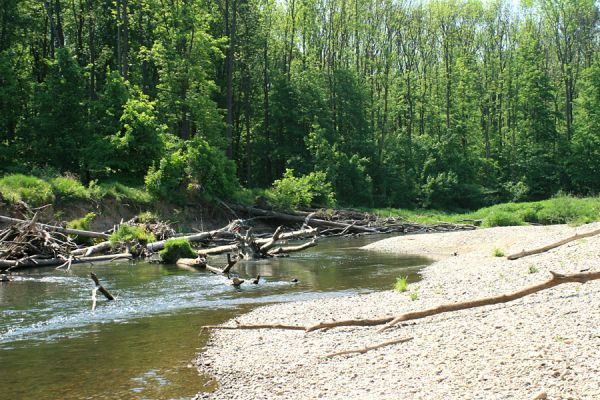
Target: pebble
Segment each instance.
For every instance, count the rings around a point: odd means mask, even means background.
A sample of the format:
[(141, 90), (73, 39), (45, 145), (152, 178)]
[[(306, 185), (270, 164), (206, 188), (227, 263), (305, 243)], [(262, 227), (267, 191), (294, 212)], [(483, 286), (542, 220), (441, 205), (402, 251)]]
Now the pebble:
[[(268, 399), (295, 400), (315, 398), (338, 399), (530, 399), (543, 392), (551, 399), (600, 399), (599, 348), (598, 321), (600, 317), (600, 280), (584, 284), (566, 284), (508, 303), (428, 317), (378, 334), (377, 327), (332, 329), (325, 332), (273, 331), (214, 331), (211, 344), (196, 363), (203, 372), (215, 376), (220, 385), (216, 392), (207, 395), (212, 399), (232, 399), (241, 396), (248, 400)], [(499, 247), (506, 254), (543, 246), (574, 234), (600, 228), (600, 223), (575, 228), (566, 226), (493, 228), (474, 231), (392, 238), (368, 246), (369, 250), (426, 255), (439, 260), (422, 271), (423, 279), (418, 285), (419, 300), (411, 301), (407, 294), (390, 291), (341, 298), (323, 299), (261, 307), (239, 318), (240, 323), (290, 323), (308, 325), (322, 320), (378, 317), (511, 292), (548, 279), (550, 270), (561, 273), (573, 273), (585, 269), (599, 271), (600, 237), (594, 237), (540, 254), (513, 261), (491, 255)], [(324, 354), (372, 345), (406, 336), (415, 337), (412, 341), (385, 347), (360, 354), (323, 359)], [(532, 264), (539, 272), (529, 273)]]

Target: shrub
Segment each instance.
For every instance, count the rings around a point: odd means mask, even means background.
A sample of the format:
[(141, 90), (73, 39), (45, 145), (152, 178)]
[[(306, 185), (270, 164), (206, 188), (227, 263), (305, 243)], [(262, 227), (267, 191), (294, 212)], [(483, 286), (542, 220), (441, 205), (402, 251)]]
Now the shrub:
[(154, 235), (143, 227), (125, 225), (121, 225), (110, 237), (109, 239), (112, 244), (115, 244), (121, 242), (130, 244), (131, 243), (139, 243), (143, 245), (156, 240)]
[(32, 206), (38, 206), (54, 202), (54, 195), (50, 184), (36, 177), (19, 174), (13, 175), (8, 175), (0, 179), (0, 191), (6, 200), (12, 203), (23, 201)]
[(524, 224), (522, 217), (515, 213), (511, 213), (502, 211), (498, 211), (494, 210), (489, 213), (483, 220), (482, 226), (486, 227), (505, 226), (515, 226)]
[(89, 230), (90, 228), (91, 223), (95, 218), (98, 215), (94, 214), (96, 213), (90, 212), (83, 217), (78, 219), (75, 219), (67, 223), (67, 227), (69, 228), (83, 230)]
[[(67, 223), (67, 227), (69, 228), (83, 230), (90, 230), (91, 222), (96, 218), (96, 214), (92, 212), (87, 214), (83, 217), (78, 219), (73, 220)], [(84, 245), (92, 245), (94, 241), (93, 238), (85, 237), (80, 237), (77, 235), (72, 235), (73, 240), (77, 243)]]
[(57, 198), (65, 200), (85, 200), (90, 198), (91, 196), (89, 192), (76, 178), (69, 176), (60, 176), (52, 179), (50, 182), (54, 192)]
[(600, 213), (600, 202), (596, 199), (580, 199), (564, 195), (559, 195), (556, 197), (544, 202), (544, 207), (537, 213), (537, 217), (540, 223), (549, 224), (576, 223), (586, 223), (598, 220)]
[(179, 202), (183, 199), (180, 198), (186, 177), (187, 155), (185, 155), (181, 149), (172, 153), (166, 155), (160, 160), (158, 168), (152, 166), (145, 177), (145, 186), (148, 192), (158, 197), (173, 200)]
[(406, 292), (408, 289), (408, 276), (404, 276), (406, 277), (401, 277), (397, 278), (397, 280), (395, 284), (395, 290), (402, 293), (402, 292)]
[(165, 263), (176, 263), (178, 259), (183, 258), (193, 258), (197, 257), (197, 255), (192, 248), (188, 240), (186, 239), (169, 239), (165, 244), (164, 249), (160, 251), (161, 260)]
[(294, 177), (292, 169), (287, 169), (281, 179), (274, 181), (272, 190), (269, 193), (273, 204), (278, 208), (283, 209), (295, 209), (299, 207), (309, 207), (316, 204), (326, 206), (332, 206), (335, 202), (335, 197), (330, 183), (326, 181), (325, 173), (321, 172), (315, 172), (299, 177)]

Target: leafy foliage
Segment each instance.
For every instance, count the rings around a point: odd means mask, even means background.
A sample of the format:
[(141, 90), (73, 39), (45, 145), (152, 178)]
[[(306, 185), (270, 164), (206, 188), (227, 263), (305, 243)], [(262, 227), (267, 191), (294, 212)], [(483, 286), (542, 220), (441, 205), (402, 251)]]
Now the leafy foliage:
[(190, 245), (189, 241), (185, 239), (170, 239), (166, 241), (164, 249), (160, 251), (160, 255), (163, 262), (172, 264), (177, 262), (178, 259), (183, 258), (196, 258), (197, 254), (193, 250)]
[(269, 193), (271, 202), (278, 208), (283, 209), (296, 209), (299, 207), (309, 207), (314, 205), (325, 206), (333, 206), (335, 203), (335, 197), (330, 183), (326, 181), (326, 175), (322, 172), (315, 172), (299, 177), (295, 177), (293, 169), (287, 169), (281, 179), (274, 181), (273, 188)]
[[(95, 219), (97, 215), (92, 212), (85, 215), (84, 217), (67, 222), (67, 227), (69, 228), (83, 230), (90, 230), (91, 222)], [(86, 245), (92, 245), (94, 240), (89, 237), (81, 237), (77, 235), (72, 235), (73, 239), (79, 244)]]
[(142, 245), (146, 245), (147, 243), (152, 242), (156, 240), (154, 235), (146, 230), (143, 226), (138, 226), (120, 225), (118, 229), (109, 237), (109, 241), (113, 244), (122, 243), (129, 244), (138, 243)]

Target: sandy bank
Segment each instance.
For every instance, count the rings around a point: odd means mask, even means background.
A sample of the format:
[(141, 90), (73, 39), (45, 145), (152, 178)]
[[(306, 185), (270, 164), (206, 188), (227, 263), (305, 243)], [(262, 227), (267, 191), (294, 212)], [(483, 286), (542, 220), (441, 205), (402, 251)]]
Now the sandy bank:
[[(197, 359), (201, 369), (215, 376), (220, 383), (220, 389), (208, 397), (223, 399), (530, 399), (543, 390), (550, 399), (600, 399), (600, 281), (583, 284), (567, 284), (509, 303), (436, 316), (409, 323), (379, 334), (375, 328), (344, 328), (307, 334), (297, 331), (220, 331), (213, 334), (207, 350)], [(565, 226), (497, 228), (465, 232), (408, 236), (387, 239), (368, 246), (367, 250), (428, 255), (441, 260), (423, 270), (424, 280), (409, 287), (409, 292), (418, 294), (417, 300), (411, 301), (408, 294), (389, 291), (358, 296), (283, 304), (259, 308), (237, 319), (243, 323), (279, 323), (305, 325), (324, 320), (386, 316), (452, 302), (508, 292), (547, 279), (549, 270), (568, 273), (587, 269), (600, 270), (600, 236), (574, 242), (546, 253), (514, 261), (492, 256), (493, 248), (500, 248), (507, 254), (556, 241), (580, 231), (599, 229), (600, 223), (574, 228)], [(415, 337), (412, 341), (375, 350), (363, 354), (324, 359), (325, 354), (370, 345), (406, 336)]]

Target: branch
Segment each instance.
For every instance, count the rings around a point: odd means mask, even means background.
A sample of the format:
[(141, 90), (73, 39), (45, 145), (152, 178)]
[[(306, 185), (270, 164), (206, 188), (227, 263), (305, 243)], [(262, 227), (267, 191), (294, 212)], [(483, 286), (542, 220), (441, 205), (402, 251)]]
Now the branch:
[(524, 250), (519, 253), (514, 254), (507, 256), (507, 260), (514, 260), (528, 256), (542, 253), (576, 240), (593, 236), (600, 234), (600, 229), (581, 234), (577, 234), (569, 238), (561, 240), (561, 241), (554, 243), (548, 245), (543, 247), (531, 250), (526, 251)]
[(323, 322), (310, 326), (302, 326), (275, 324), (248, 325), (224, 326), (206, 326), (207, 329), (272, 329), (295, 330), (304, 330), (306, 333), (322, 329), (329, 329), (338, 327), (355, 326), (373, 326), (384, 325), (379, 331), (385, 330), (401, 322), (419, 319), (443, 313), (462, 310), (490, 305), (510, 302), (546, 289), (547, 289), (566, 283), (585, 283), (589, 281), (600, 279), (600, 271), (592, 272), (569, 274), (559, 274), (554, 272), (550, 272), (551, 278), (544, 282), (524, 288), (512, 293), (469, 301), (442, 305), (420, 311), (409, 312), (393, 317), (384, 317), (372, 319), (358, 319)]
[(413, 339), (413, 337), (404, 337), (406, 338), (397, 339), (380, 343), (376, 345), (371, 346), (367, 346), (360, 348), (342, 351), (328, 354), (323, 357), (330, 358), (342, 355), (357, 353), (365, 353), (372, 350), (396, 344), (407, 342)]

